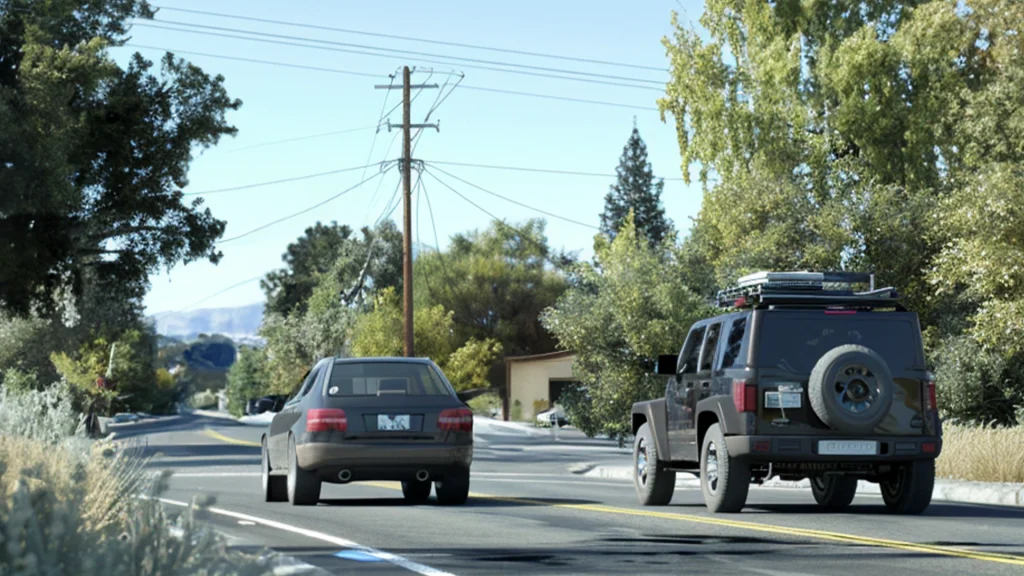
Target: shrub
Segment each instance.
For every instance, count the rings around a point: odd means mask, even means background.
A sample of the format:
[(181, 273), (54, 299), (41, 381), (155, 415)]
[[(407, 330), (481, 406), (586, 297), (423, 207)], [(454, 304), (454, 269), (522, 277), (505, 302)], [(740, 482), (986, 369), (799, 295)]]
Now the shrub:
[(468, 400), (468, 406), (472, 409), (474, 413), (489, 417), (499, 414), (502, 408), (502, 403), (500, 398), (497, 394), (489, 392)]
[(189, 404), (192, 408), (201, 409), (216, 408), (218, 401), (216, 394), (211, 390), (207, 389), (207, 390), (192, 395), (189, 399)]
[(1023, 424), (1016, 416), (1016, 407), (1024, 404), (1024, 358), (1016, 357), (1006, 358), (983, 348), (969, 336), (960, 336), (947, 339), (935, 351), (936, 393), (939, 407), (944, 418), (965, 423), (994, 423), (1002, 425)]
[(516, 399), (513, 403), (512, 407), (510, 411), (510, 420), (515, 421), (523, 421), (523, 409), (522, 404), (520, 400)]
[(75, 438), (81, 438), (84, 433), (84, 419), (74, 410), (74, 399), (71, 387), (62, 383), (40, 391), (33, 390), (16, 392), (0, 386), (0, 437), (15, 437), (33, 440), (52, 445), (64, 443)]

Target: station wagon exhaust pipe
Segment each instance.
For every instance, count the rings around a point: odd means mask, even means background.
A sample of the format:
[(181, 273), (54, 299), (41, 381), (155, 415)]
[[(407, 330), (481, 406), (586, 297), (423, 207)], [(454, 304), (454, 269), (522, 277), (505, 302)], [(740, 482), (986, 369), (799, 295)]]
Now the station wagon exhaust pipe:
[(415, 477), (417, 481), (424, 482), (428, 480), (429, 476), (428, 471), (424, 470), (418, 470)]
[(338, 478), (341, 482), (348, 483), (351, 479), (352, 475), (351, 470), (345, 469), (338, 472)]

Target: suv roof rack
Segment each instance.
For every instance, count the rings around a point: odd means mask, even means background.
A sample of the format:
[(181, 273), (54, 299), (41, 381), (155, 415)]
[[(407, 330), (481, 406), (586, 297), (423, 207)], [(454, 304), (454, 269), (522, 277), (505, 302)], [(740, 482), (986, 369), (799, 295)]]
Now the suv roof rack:
[[(860, 308), (864, 309), (887, 308), (905, 310), (898, 301), (898, 294), (893, 287), (874, 289), (874, 274), (857, 272), (811, 272), (807, 271), (773, 272), (763, 271), (739, 278), (735, 287), (719, 291), (716, 297), (716, 305), (722, 308), (810, 307), (815, 308)], [(868, 284), (870, 290), (858, 293), (851, 288), (853, 284)]]

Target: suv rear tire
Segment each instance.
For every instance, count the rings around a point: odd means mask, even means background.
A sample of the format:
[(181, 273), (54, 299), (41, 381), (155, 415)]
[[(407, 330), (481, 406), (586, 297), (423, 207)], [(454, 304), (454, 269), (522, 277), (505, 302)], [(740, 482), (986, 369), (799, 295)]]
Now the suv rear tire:
[(812, 493), (819, 506), (828, 510), (838, 510), (848, 507), (852, 502), (856, 494), (858, 478), (850, 476), (823, 476), (819, 477), (812, 477), (810, 481)]
[(935, 475), (935, 460), (922, 460), (904, 464), (889, 477), (880, 481), (881, 493), (887, 509), (891, 513), (908, 515), (919, 514), (925, 510), (930, 504), (934, 487)]
[(725, 437), (719, 424), (715, 423), (709, 427), (703, 439), (700, 458), (700, 472), (701, 488), (707, 508), (714, 513), (726, 513), (739, 512), (744, 506), (748, 495), (751, 478), (749, 465), (730, 456), (725, 441)]
[(633, 460), (633, 479), (639, 502), (642, 506), (664, 506), (669, 504), (674, 492), (676, 476), (675, 471), (664, 468), (659, 461), (656, 444), (648, 423), (643, 423), (637, 431), (634, 443)]

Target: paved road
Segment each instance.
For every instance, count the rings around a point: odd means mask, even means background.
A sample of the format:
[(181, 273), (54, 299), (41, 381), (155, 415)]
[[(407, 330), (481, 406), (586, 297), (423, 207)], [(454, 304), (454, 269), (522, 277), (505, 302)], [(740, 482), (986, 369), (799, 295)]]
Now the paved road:
[(180, 416), (119, 427), (119, 438), (145, 441), (154, 457), (153, 468), (174, 470), (166, 498), (171, 507), (182, 505), (200, 493), (217, 497), (211, 520), (238, 547), (256, 550), (268, 546), (332, 573), (405, 574), (712, 574), (1024, 574), (1024, 510), (937, 502), (919, 518), (884, 515), (880, 498), (858, 495), (849, 514), (819, 514), (809, 493), (792, 490), (753, 489), (746, 509), (739, 515), (708, 515), (697, 490), (679, 488), (670, 507), (639, 508), (630, 483), (589, 479), (567, 473), (573, 462), (622, 461), (626, 453), (604, 443), (568, 441), (555, 445), (547, 439), (506, 436), (483, 436), (477, 442), (470, 503), (458, 508), (404, 505), (397, 483), (326, 485), (317, 507), (293, 507), (286, 503), (264, 503), (261, 498), (258, 442), (262, 429), (202, 417)]

